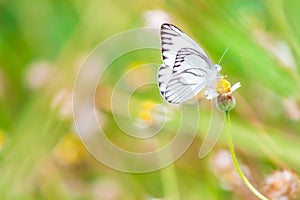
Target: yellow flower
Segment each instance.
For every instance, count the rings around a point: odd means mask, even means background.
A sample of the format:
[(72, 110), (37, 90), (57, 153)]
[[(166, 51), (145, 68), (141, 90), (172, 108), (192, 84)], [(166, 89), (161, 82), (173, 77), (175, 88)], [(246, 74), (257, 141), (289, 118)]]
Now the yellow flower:
[(216, 101), (218, 109), (222, 111), (229, 111), (234, 108), (236, 103), (234, 98), (231, 94), (237, 89), (241, 86), (240, 82), (239, 82), (235, 84), (231, 87), (231, 86), (230, 82), (226, 79), (226, 76), (223, 76), (217, 81), (216, 86), (216, 90), (219, 95), (217, 97), (217, 101)]
[(62, 137), (57, 145), (54, 150), (54, 156), (56, 160), (60, 163), (64, 165), (69, 165), (76, 164), (81, 162), (85, 152), (85, 150), (81, 143), (80, 139), (74, 134), (72, 133), (67, 133)]
[(241, 86), (240, 82), (239, 82), (235, 84), (231, 87), (231, 86), (230, 82), (226, 79), (226, 76), (222, 76), (218, 81), (216, 84), (216, 91), (221, 95), (228, 95), (235, 91), (237, 89)]
[(216, 89), (219, 94), (229, 93), (231, 90), (231, 86), (230, 82), (226, 80), (225, 76), (222, 76), (219, 81), (218, 81), (216, 85)]
[(206, 98), (209, 100), (211, 100), (220, 96), (229, 96), (237, 89), (241, 86), (240, 82), (235, 83), (231, 88), (231, 86), (230, 82), (226, 79), (226, 76), (218, 76), (215, 80), (211, 81), (207, 88), (205, 92)]
[(152, 119), (151, 114), (151, 109), (157, 104), (154, 102), (150, 101), (146, 101), (141, 103), (140, 108), (138, 111), (138, 115), (140, 119), (141, 119), (147, 123), (151, 123)]

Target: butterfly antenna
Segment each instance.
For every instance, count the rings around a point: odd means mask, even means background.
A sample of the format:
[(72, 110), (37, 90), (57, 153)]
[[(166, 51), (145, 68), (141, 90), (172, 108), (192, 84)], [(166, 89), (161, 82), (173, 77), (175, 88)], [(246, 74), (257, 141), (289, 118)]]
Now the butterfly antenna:
[(229, 49), (231, 45), (228, 45), (226, 49), (220, 59), (218, 63), (219, 65), (225, 55)]
[(242, 55), (240, 55), (234, 58), (229, 59), (222, 63), (223, 64), (230, 62), (234, 60), (241, 59), (242, 57)]

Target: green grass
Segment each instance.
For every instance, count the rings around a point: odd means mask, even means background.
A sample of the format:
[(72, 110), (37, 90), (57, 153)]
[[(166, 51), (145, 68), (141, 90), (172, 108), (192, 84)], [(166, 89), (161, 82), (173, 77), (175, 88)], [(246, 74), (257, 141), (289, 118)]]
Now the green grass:
[[(144, 14), (147, 10), (157, 9), (165, 11), (172, 18), (172, 22), (183, 30), (202, 46), (210, 56), (213, 61), (217, 62), (229, 44), (230, 48), (223, 60), (223, 68), (232, 83), (240, 81), (242, 85), (236, 93), (237, 106), (231, 114), (232, 135), (237, 152), (237, 157), (249, 166), (256, 186), (260, 187), (265, 176), (275, 170), (289, 168), (300, 174), (299, 148), (300, 136), (299, 118), (295, 121), (286, 112), (285, 99), (295, 101), (300, 111), (300, 65), (300, 14), (298, 10), (300, 2), (291, 0), (203, 1), (184, 1), (176, 0), (140, 2), (130, 0), (98, 1), (93, 0), (88, 2), (73, 0), (63, 1), (40, 1), (33, 4), (22, 1), (3, 1), (0, 5), (0, 134), (5, 135), (0, 156), (0, 199), (101, 199), (102, 192), (107, 179), (113, 183), (111, 188), (117, 199), (146, 199), (152, 197), (163, 198), (167, 195), (180, 196), (180, 199), (231, 199), (242, 194), (235, 190), (229, 192), (223, 189), (219, 183), (220, 179), (213, 171), (210, 162), (218, 148), (227, 148), (224, 133), (214, 151), (205, 159), (199, 160), (197, 156), (202, 140), (210, 119), (210, 108), (201, 107), (201, 119), (197, 137), (187, 152), (174, 165), (164, 170), (170, 170), (139, 175), (117, 172), (99, 163), (86, 151), (74, 162), (67, 161), (62, 151), (60, 161), (54, 154), (60, 141), (68, 134), (76, 134), (71, 116), (64, 117), (52, 105), (56, 94), (64, 88), (71, 91), (79, 67), (92, 49), (101, 42), (113, 35), (130, 29), (143, 27), (145, 23)], [(106, 100), (118, 78), (128, 69), (138, 63), (161, 63), (160, 50), (147, 50), (130, 53), (112, 63), (103, 80), (106, 93), (97, 95), (98, 107), (106, 122), (104, 128), (112, 139), (129, 148), (134, 147), (133, 141), (118, 136), (122, 132), (113, 121), (111, 110)], [(31, 65), (40, 61), (48, 63), (54, 71), (54, 76), (40, 89), (33, 89), (28, 86), (26, 76)], [(148, 101), (163, 103), (154, 85), (133, 95), (130, 107), (133, 117), (137, 117), (141, 102)], [(296, 66), (285, 66), (274, 54), (270, 48), (280, 41), (289, 47)], [(175, 109), (169, 115), (170, 120), (158, 139), (163, 142), (174, 134), (180, 121), (179, 111)], [(82, 149), (83, 145), (78, 142), (71, 146), (71, 150)], [(185, 124), (187, 137), (192, 129), (193, 124)], [(131, 86), (131, 79), (124, 84), (124, 91)], [(284, 49), (278, 49), (280, 55), (286, 53)], [(151, 71), (149, 76), (155, 76), (156, 71)], [(145, 143), (138, 143), (139, 148)]]

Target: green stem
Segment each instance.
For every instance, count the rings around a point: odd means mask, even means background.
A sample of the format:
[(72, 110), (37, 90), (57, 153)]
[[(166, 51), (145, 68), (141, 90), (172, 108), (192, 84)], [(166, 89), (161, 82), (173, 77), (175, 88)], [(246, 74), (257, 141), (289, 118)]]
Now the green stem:
[(161, 176), (164, 193), (167, 200), (180, 200), (180, 198), (178, 186), (176, 174), (175, 164), (171, 164), (171, 165), (161, 170)]
[[(163, 191), (164, 195), (164, 199), (169, 200), (180, 200), (180, 197), (178, 184), (177, 180), (175, 163), (172, 163), (172, 164), (160, 170), (160, 175)], [(172, 160), (173, 157), (171, 149), (167, 149), (164, 153), (159, 155), (158, 159), (161, 160), (162, 163), (164, 163), (165, 159)]]
[(237, 161), (236, 155), (234, 149), (231, 135), (230, 118), (229, 111), (226, 111), (226, 122), (228, 131), (227, 135), (228, 143), (232, 158), (233, 162), (234, 165), (239, 175), (244, 183), (253, 194), (257, 197), (262, 200), (268, 200), (268, 198), (267, 198), (258, 191), (255, 188), (249, 181), (243, 173)]

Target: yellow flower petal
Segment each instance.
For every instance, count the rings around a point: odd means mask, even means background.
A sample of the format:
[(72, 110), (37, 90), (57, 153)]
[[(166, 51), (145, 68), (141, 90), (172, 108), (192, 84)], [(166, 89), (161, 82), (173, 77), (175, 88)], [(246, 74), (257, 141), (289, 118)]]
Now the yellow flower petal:
[(224, 76), (222, 76), (219, 81), (218, 81), (216, 85), (216, 89), (219, 94), (223, 94), (228, 93), (231, 91), (231, 85), (229, 81), (228, 82)]

